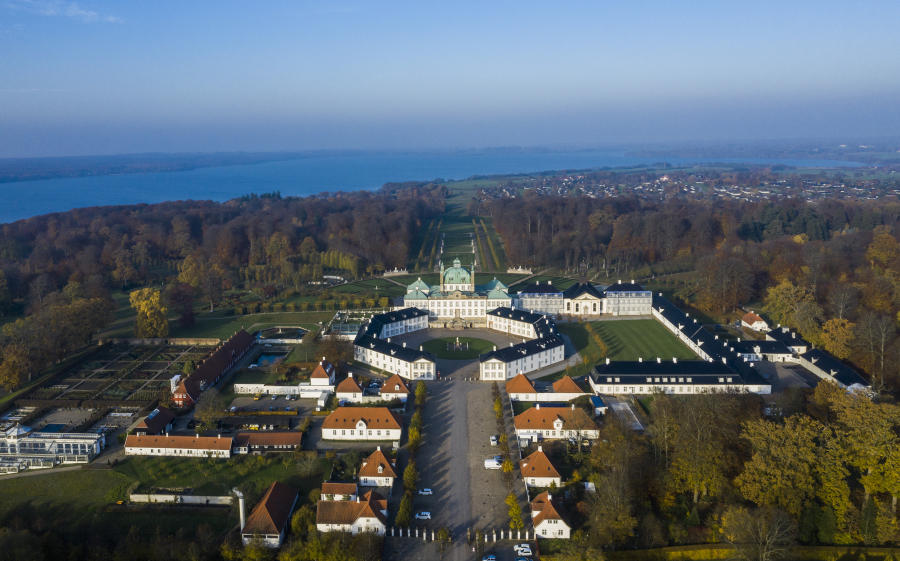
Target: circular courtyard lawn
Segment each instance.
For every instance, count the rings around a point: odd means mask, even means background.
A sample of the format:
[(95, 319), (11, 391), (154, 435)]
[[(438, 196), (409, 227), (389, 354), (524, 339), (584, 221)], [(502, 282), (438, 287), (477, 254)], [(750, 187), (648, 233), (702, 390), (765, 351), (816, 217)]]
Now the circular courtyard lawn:
[(424, 350), (431, 353), (441, 359), (473, 359), (484, 353), (493, 350), (494, 344), (489, 341), (481, 339), (468, 337), (446, 337), (426, 341), (423, 345)]

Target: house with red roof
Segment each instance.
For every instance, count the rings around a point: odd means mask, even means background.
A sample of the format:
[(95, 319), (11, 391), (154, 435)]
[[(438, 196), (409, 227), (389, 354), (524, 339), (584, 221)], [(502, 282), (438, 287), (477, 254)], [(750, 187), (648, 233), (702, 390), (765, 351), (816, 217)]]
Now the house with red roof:
[(372, 533), (383, 536), (387, 526), (387, 501), (380, 495), (371, 490), (353, 500), (321, 500), (317, 503), (316, 520), (317, 530), (321, 532), (348, 532), (354, 535), (361, 533)]
[(562, 407), (542, 406), (538, 403), (514, 417), (514, 427), (518, 438), (538, 441), (545, 439), (584, 438), (594, 440), (599, 437), (599, 430), (593, 419), (583, 410), (572, 404), (568, 407)]
[(395, 399), (398, 399), (405, 404), (411, 392), (409, 388), (404, 381), (399, 375), (395, 374), (383, 382), (380, 392), (381, 398), (388, 401)]
[(376, 450), (365, 459), (363, 461), (358, 474), (360, 486), (375, 486), (392, 487), (395, 479), (397, 475), (394, 468), (394, 463), (386, 457), (379, 445)]
[(564, 520), (559, 511), (559, 508), (555, 505), (551, 494), (546, 491), (536, 496), (531, 503), (531, 514), (536, 537), (541, 538), (569, 539), (571, 534), (571, 526)]
[(332, 363), (326, 361), (326, 357), (322, 357), (322, 359), (310, 375), (310, 384), (314, 386), (333, 386), (335, 382), (335, 369)]
[(335, 389), (336, 398), (340, 402), (361, 403), (363, 400), (363, 390), (351, 373), (346, 378), (339, 383)]
[(267, 547), (274, 548), (280, 547), (283, 541), (286, 529), (290, 521), (290, 517), (298, 499), (297, 489), (276, 481), (269, 488), (266, 493), (250, 514), (241, 530), (242, 544), (247, 545), (254, 543), (259, 543)]
[(562, 484), (562, 479), (560, 474), (548, 457), (542, 450), (542, 446), (538, 446), (537, 450), (525, 458), (520, 461), (520, 468), (523, 479), (528, 487), (550, 487), (552, 484), (559, 488)]
[(322, 426), (322, 438), (326, 440), (346, 440), (399, 441), (402, 433), (402, 425), (398, 416), (386, 407), (347, 407), (339, 407), (326, 417)]
[(754, 312), (750, 311), (743, 315), (741, 319), (741, 326), (756, 331), (765, 332), (770, 330), (766, 321), (760, 316)]

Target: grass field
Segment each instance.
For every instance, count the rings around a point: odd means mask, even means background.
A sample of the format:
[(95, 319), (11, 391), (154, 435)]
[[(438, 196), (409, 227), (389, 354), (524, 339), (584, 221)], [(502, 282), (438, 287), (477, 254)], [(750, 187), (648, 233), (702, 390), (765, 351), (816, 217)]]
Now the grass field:
[(283, 454), (276, 457), (256, 456), (241, 456), (226, 460), (154, 457), (130, 457), (119, 463), (114, 470), (131, 481), (138, 481), (140, 488), (192, 489), (195, 495), (226, 495), (236, 486), (250, 498), (261, 496), (265, 489), (275, 480), (290, 484), (301, 490), (301, 496), (305, 496), (310, 490), (320, 485), (327, 462), (323, 459), (318, 460), (313, 472), (305, 476), (301, 474), (292, 454)]
[(37, 508), (58, 507), (69, 508), (76, 512), (96, 509), (127, 497), (127, 490), (134, 480), (122, 474), (111, 470), (81, 470), (58, 472), (50, 471), (33, 476), (4, 479), (0, 479), (0, 495), (3, 499), (0, 503), (0, 518), (4, 517), (17, 506), (28, 503)]
[(428, 341), (423, 344), (424, 350), (433, 354), (438, 358), (458, 360), (459, 359), (469, 359), (476, 358), (480, 355), (493, 349), (493, 343), (482, 339), (467, 337), (458, 337), (460, 344), (464, 345), (468, 342), (468, 349), (456, 351), (447, 349), (447, 345), (456, 341), (457, 337), (448, 337), (444, 338), (434, 339)]
[[(618, 361), (635, 361), (641, 358), (648, 360), (658, 357), (668, 360), (674, 357), (681, 359), (697, 359), (695, 354), (664, 327), (653, 319), (637, 319), (635, 320), (623, 320), (591, 322), (591, 327), (601, 338), (607, 347), (607, 358)], [(570, 337), (576, 349), (581, 352), (589, 346), (595, 346), (583, 324), (573, 323), (560, 323), (558, 329)]]
[(380, 296), (387, 296), (392, 297), (399, 296), (405, 293), (403, 287), (384, 279), (367, 279), (352, 282), (334, 287), (331, 291), (338, 294), (347, 294), (354, 295), (363, 293), (368, 294), (376, 293)]

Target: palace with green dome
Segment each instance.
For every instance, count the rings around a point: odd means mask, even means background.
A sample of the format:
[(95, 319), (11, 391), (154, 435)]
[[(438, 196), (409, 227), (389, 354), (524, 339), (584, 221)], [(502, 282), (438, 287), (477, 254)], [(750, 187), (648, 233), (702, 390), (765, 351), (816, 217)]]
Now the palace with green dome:
[(458, 259), (454, 259), (452, 267), (445, 268), (441, 264), (440, 285), (431, 286), (419, 279), (407, 286), (407, 293), (404, 297), (403, 307), (414, 307), (428, 311), (431, 319), (456, 319), (472, 321), (485, 321), (487, 312), (500, 307), (511, 307), (512, 301), (506, 285), (495, 278), (482, 285), (476, 285), (474, 270), (464, 267)]

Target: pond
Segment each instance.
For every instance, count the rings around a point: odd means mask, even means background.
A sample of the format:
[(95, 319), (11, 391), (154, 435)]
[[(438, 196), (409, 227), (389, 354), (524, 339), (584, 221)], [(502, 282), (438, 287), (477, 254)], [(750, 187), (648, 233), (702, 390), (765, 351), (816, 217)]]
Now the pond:
[(288, 355), (285, 353), (261, 353), (251, 367), (262, 367), (269, 366), (273, 364), (286, 357)]

